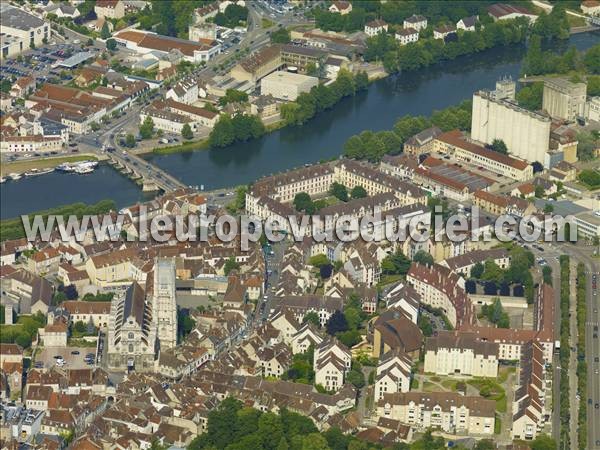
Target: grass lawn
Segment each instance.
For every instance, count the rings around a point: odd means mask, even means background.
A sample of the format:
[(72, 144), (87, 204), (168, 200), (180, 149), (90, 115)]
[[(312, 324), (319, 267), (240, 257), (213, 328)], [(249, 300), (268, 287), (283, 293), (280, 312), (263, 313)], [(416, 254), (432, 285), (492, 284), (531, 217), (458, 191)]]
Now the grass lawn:
[(274, 24), (274, 22), (266, 18), (262, 18), (261, 20), (261, 24), (262, 28), (266, 29), (272, 27)]
[(88, 155), (78, 155), (76, 156), (52, 157), (41, 159), (36, 159), (0, 164), (0, 174), (3, 175), (10, 173), (20, 173), (28, 171), (35, 168), (41, 169), (45, 168), (54, 167), (66, 162), (75, 162), (87, 160), (97, 160), (96, 156)]
[(176, 153), (189, 152), (199, 150), (205, 150), (210, 148), (208, 139), (205, 139), (197, 141), (191, 141), (185, 142), (179, 145), (166, 147), (158, 147), (153, 149), (151, 153), (158, 154), (171, 154)]
[(466, 382), (479, 390), (482, 397), (496, 401), (496, 410), (501, 413), (506, 412), (507, 404), (505, 389), (499, 384), (493, 380), (484, 378), (476, 378)]
[(569, 24), (571, 28), (576, 27), (582, 27), (586, 25), (586, 22), (584, 18), (578, 16), (574, 16), (570, 14), (566, 14), (568, 21)]
[(443, 381), (442, 380), (441, 385), (448, 389), (448, 390), (456, 392), (457, 385), (458, 381), (450, 379), (447, 379)]
[(600, 171), (591, 169), (587, 169), (581, 171), (578, 175), (578, 180), (585, 186), (589, 189), (593, 189), (600, 188)]
[(509, 374), (517, 372), (516, 371), (516, 367), (512, 366), (500, 366), (499, 369), (498, 379), (499, 383), (503, 383), (506, 382), (507, 378), (508, 378)]
[(382, 275), (380, 280), (378, 284), (378, 287), (382, 287), (396, 282), (404, 278), (403, 277), (403, 276), (399, 274), (393, 274), (391, 275)]
[(424, 381), (422, 386), (422, 390), (425, 392), (443, 392), (439, 385), (436, 384), (428, 381)]

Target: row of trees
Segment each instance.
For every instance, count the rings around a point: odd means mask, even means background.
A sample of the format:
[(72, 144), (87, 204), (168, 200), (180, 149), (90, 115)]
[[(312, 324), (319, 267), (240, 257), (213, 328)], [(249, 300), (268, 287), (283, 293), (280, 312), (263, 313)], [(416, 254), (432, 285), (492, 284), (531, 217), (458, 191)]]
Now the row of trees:
[(368, 85), (368, 75), (364, 72), (359, 72), (355, 75), (346, 70), (340, 70), (336, 81), (332, 83), (328, 86), (320, 85), (313, 87), (310, 92), (300, 94), (296, 101), (287, 103), (281, 106), (281, 116), (285, 125), (302, 125), (320, 112), (331, 108), (343, 98), (354, 95), (359, 91), (366, 89)]
[(577, 348), (578, 360), (576, 374), (577, 372), (577, 391), (580, 401), (578, 416), (578, 441), (580, 450), (585, 450), (587, 445), (587, 407), (586, 403), (587, 393), (587, 364), (585, 356), (585, 346), (587, 311), (586, 304), (586, 268), (583, 263), (579, 263), (577, 267), (577, 290), (576, 294), (577, 306), (577, 321), (578, 335)]
[(266, 132), (264, 125), (258, 116), (243, 114), (236, 114), (233, 116), (226, 114), (222, 114), (209, 135), (209, 142), (211, 146), (219, 148), (228, 146), (236, 142), (243, 142), (263, 136)]
[(492, 260), (488, 260), (483, 263), (478, 263), (473, 266), (470, 274), (472, 279), (480, 281), (493, 283), (493, 292), (487, 291), (488, 295), (495, 295), (497, 291), (496, 285), (505, 286), (506, 292), (511, 284), (520, 284), (524, 286), (525, 296), (530, 304), (533, 302), (534, 292), (534, 287), (533, 278), (530, 271), (534, 264), (535, 260), (533, 253), (519, 246), (515, 246), (510, 250), (511, 264), (507, 269), (502, 269)]
[(563, 74), (573, 71), (583, 72), (587, 71), (593, 74), (600, 73), (600, 65), (597, 61), (600, 56), (600, 44), (593, 47), (584, 53), (578, 52), (576, 48), (572, 47), (562, 54), (556, 54), (549, 50), (545, 51), (542, 48), (542, 39), (538, 36), (533, 36), (530, 40), (525, 58), (524, 58), (521, 73), (530, 76), (554, 73)]
[[(41, 216), (45, 222), (49, 215), (53, 215), (62, 216), (66, 223), (68, 216), (74, 215), (79, 218), (85, 215), (94, 215), (105, 214), (112, 210), (116, 210), (116, 203), (112, 200), (102, 200), (95, 204), (87, 205), (84, 203), (76, 203), (31, 213), (28, 220), (33, 221), (34, 216)], [(20, 218), (0, 220), (0, 241), (16, 239), (25, 237), (25, 232), (22, 219)]]
[[(569, 339), (569, 311), (570, 303), (569, 299), (570, 287), (570, 258), (566, 255), (561, 255), (559, 259), (560, 265), (560, 350), (559, 359), (564, 375), (569, 373), (570, 352)], [(561, 376), (559, 389), (560, 391), (560, 399), (554, 399), (560, 402), (560, 442), (565, 444), (565, 448), (570, 448), (570, 421), (569, 390), (569, 376)]]
[(348, 190), (346, 186), (340, 183), (334, 182), (330, 189), (331, 196), (332, 195), (343, 202), (347, 202), (351, 199), (358, 199), (367, 197), (367, 191), (360, 185), (355, 186), (348, 194)]
[(441, 62), (455, 59), (460, 56), (477, 53), (494, 47), (512, 45), (524, 42), (528, 34), (528, 22), (524, 18), (508, 21), (501, 21), (488, 24), (478, 32), (460, 32), (452, 39), (447, 42), (443, 40), (430, 38), (421, 39), (417, 42), (402, 46), (389, 34), (380, 34), (367, 40), (367, 48), (364, 56), (367, 61), (381, 61), (388, 72), (395, 73), (401, 70), (417, 70)]
[(412, 136), (432, 126), (439, 126), (444, 132), (454, 129), (469, 130), (471, 125), (472, 103), (468, 99), (455, 106), (449, 107), (438, 111), (434, 111), (431, 117), (406, 115), (396, 122), (393, 129), (375, 132), (368, 130), (362, 132), (349, 138), (344, 145), (344, 156), (355, 159), (366, 159), (372, 162), (377, 162), (385, 155), (389, 154), (393, 155), (401, 153), (404, 142)]

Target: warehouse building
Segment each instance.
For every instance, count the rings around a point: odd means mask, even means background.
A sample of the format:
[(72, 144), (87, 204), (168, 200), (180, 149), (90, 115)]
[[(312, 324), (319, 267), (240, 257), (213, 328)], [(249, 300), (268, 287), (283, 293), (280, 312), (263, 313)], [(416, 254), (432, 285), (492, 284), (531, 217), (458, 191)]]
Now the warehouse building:
[(299, 95), (304, 92), (309, 92), (311, 88), (318, 85), (318, 78), (284, 71), (277, 71), (263, 78), (261, 82), (261, 95), (271, 95), (278, 99), (286, 101), (295, 101)]

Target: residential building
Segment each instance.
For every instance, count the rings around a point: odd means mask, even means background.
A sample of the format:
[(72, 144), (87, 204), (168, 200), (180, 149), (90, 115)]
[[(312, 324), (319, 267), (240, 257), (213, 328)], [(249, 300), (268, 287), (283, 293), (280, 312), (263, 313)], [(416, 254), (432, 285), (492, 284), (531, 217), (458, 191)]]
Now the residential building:
[(475, 166), (480, 166), (494, 173), (520, 181), (524, 181), (533, 178), (533, 167), (526, 161), (505, 155), (468, 141), (460, 130), (454, 130), (438, 135), (435, 139), (434, 147), (438, 152), (451, 154), (457, 160), (467, 162)]
[(403, 20), (403, 28), (406, 29), (411, 28), (419, 31), (423, 30), (427, 28), (428, 23), (427, 19), (423, 16), (419, 15), (413, 15)]
[(546, 111), (551, 117), (573, 122), (579, 117), (583, 117), (585, 108), (587, 88), (587, 83), (583, 82), (575, 83), (563, 78), (553, 78), (544, 81), (542, 109)]
[(29, 135), (27, 136), (11, 136), (3, 137), (0, 143), (0, 152), (5, 153), (44, 153), (57, 152), (63, 150), (63, 140), (59, 137), (46, 137), (42, 135)]
[(547, 385), (546, 362), (544, 358), (544, 348), (536, 342), (528, 342), (523, 348), (519, 366), (518, 386), (515, 390), (512, 410), (513, 414), (512, 439), (533, 440), (543, 431), (546, 424), (546, 418), (551, 415), (551, 411), (546, 404), (547, 390), (550, 386)]
[(407, 392), (410, 390), (412, 363), (411, 358), (398, 349), (389, 351), (381, 357), (376, 369), (374, 392), (374, 399), (376, 403), (387, 394), (392, 394), (398, 392)]
[(478, 21), (478, 16), (474, 15), (475, 16), (471, 16), (463, 18), (457, 22), (456, 27), (457, 29), (471, 32), (476, 30), (476, 25)]
[(463, 325), (471, 323), (473, 316), (472, 305), (464, 290), (464, 280), (459, 276), (448, 269), (438, 264), (434, 264), (430, 267), (417, 263), (412, 263), (407, 276), (407, 281), (417, 292), (421, 296), (422, 302), (434, 308), (440, 308), (454, 327), (459, 327)]
[(406, 45), (410, 43), (416, 43), (419, 39), (419, 32), (413, 28), (403, 28), (395, 32), (395, 40), (399, 41), (400, 45)]
[(319, 334), (313, 324), (308, 323), (304, 323), (299, 329), (290, 339), (292, 352), (294, 354), (301, 353), (305, 353), (311, 346), (316, 347), (324, 340)]
[(334, 13), (340, 13), (338, 14), (344, 15), (349, 14), (352, 10), (352, 4), (348, 1), (340, 0), (342, 1), (333, 1), (329, 8), (329, 12)]
[(32, 92), (36, 88), (36, 84), (34, 78), (29, 76), (25, 76), (17, 79), (11, 88), (9, 92), (10, 96), (16, 98), (24, 98)]
[(323, 386), (326, 390), (335, 392), (341, 389), (344, 383), (346, 374), (350, 370), (352, 357), (350, 351), (342, 344), (334, 338), (322, 342), (314, 349), (314, 357), (313, 368), (315, 372), (315, 383)]
[(97, 0), (95, 5), (94, 10), (97, 16), (110, 19), (121, 19), (125, 14), (125, 2), (121, 0)]
[(308, 92), (314, 87), (318, 85), (318, 79), (315, 77), (284, 71), (276, 71), (264, 77), (260, 82), (261, 88), (261, 95), (271, 95), (275, 98), (286, 101), (295, 101), (299, 94)]
[(388, 31), (388, 25), (385, 21), (378, 19), (367, 22), (364, 27), (365, 34), (370, 37), (373, 37), (381, 33)]
[(425, 347), (424, 372), (450, 376), (454, 375), (496, 378), (498, 374), (498, 356), (499, 348), (498, 344), (481, 340), (472, 333), (444, 331), (439, 331), (437, 335), (426, 339)]
[(600, 3), (596, 0), (584, 0), (586, 1), (582, 1), (580, 8), (583, 13), (586, 14), (593, 16), (600, 16)]
[(495, 401), (472, 396), (463, 396), (454, 392), (434, 392), (430, 393), (416, 392), (400, 393), (386, 394), (377, 404), (377, 416), (400, 421), (402, 423), (413, 426), (418, 430), (424, 430), (428, 428), (438, 428), (449, 434), (484, 435), (490, 436), (494, 435), (495, 413)]
[(403, 147), (404, 153), (416, 156), (418, 156), (422, 154), (431, 152), (434, 148), (434, 142), (437, 137), (442, 134), (442, 130), (438, 127), (434, 126), (420, 132), (406, 140)]
[(433, 35), (434, 39), (444, 39), (448, 36), (452, 34), (456, 33), (456, 28), (452, 25), (442, 25), (435, 28), (434, 27)]
[(474, 193), (473, 198), (473, 204), (483, 210), (498, 216), (501, 215), (512, 215), (518, 217), (523, 217), (536, 211), (535, 206), (524, 199), (496, 194), (479, 190)]
[(584, 112), (584, 116), (586, 120), (596, 122), (600, 122), (600, 97), (592, 97), (586, 102)]
[(2, 301), (4, 305), (10, 304), (13, 310), (20, 314), (34, 314), (38, 312), (47, 313), (52, 301), (53, 293), (52, 285), (47, 280), (24, 269), (20, 269), (7, 276), (5, 285), (3, 286), (6, 302)]
[(86, 323), (92, 323), (95, 327), (107, 329), (108, 327), (111, 306), (111, 302), (101, 301), (64, 301), (61, 305), (69, 314), (70, 320), (74, 322), (79, 321)]
[(509, 268), (511, 259), (509, 251), (503, 248), (495, 248), (491, 249), (486, 249), (474, 250), (467, 253), (443, 260), (439, 264), (450, 269), (453, 272), (466, 278), (470, 278), (473, 267), (477, 264), (484, 264), (487, 260), (492, 261), (504, 270)]

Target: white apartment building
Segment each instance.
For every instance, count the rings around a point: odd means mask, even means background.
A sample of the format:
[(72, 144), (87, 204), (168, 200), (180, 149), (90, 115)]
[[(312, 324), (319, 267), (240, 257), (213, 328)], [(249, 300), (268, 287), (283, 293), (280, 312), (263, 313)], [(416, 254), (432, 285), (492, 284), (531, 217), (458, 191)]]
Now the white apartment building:
[(406, 45), (410, 43), (416, 43), (419, 39), (419, 32), (413, 28), (406, 28), (396, 31), (395, 36), (395, 40), (399, 41), (400, 45)]
[(367, 36), (372, 37), (384, 32), (388, 32), (388, 25), (385, 21), (377, 19), (366, 23), (364, 27), (364, 31)]
[(399, 350), (392, 350), (385, 354), (380, 361), (376, 369), (376, 373), (374, 390), (375, 400), (377, 402), (383, 398), (385, 394), (392, 394), (398, 392), (408, 392), (410, 389), (412, 362), (411, 358)]
[(0, 153), (30, 153), (34, 152), (39, 153), (48, 153), (52, 151), (60, 151), (63, 147), (63, 140), (59, 137), (45, 137), (41, 135), (31, 135), (27, 136), (11, 136), (3, 137), (0, 143)]
[(427, 18), (423, 16), (419, 15), (413, 15), (413, 16), (406, 18), (403, 23), (403, 29), (412, 28), (418, 31), (424, 30), (428, 24)]
[(439, 375), (464, 375), (482, 377), (496, 378), (498, 374), (498, 344), (477, 339), (473, 333), (440, 331), (436, 336), (427, 338), (425, 348), (424, 372)]
[(495, 420), (495, 401), (484, 399), (478, 396), (463, 396), (454, 392), (434, 392), (430, 393), (418, 392), (411, 392), (387, 394), (377, 403), (377, 416), (400, 421), (419, 430), (424, 430), (428, 428), (437, 428), (449, 434), (487, 436), (493, 435)]

